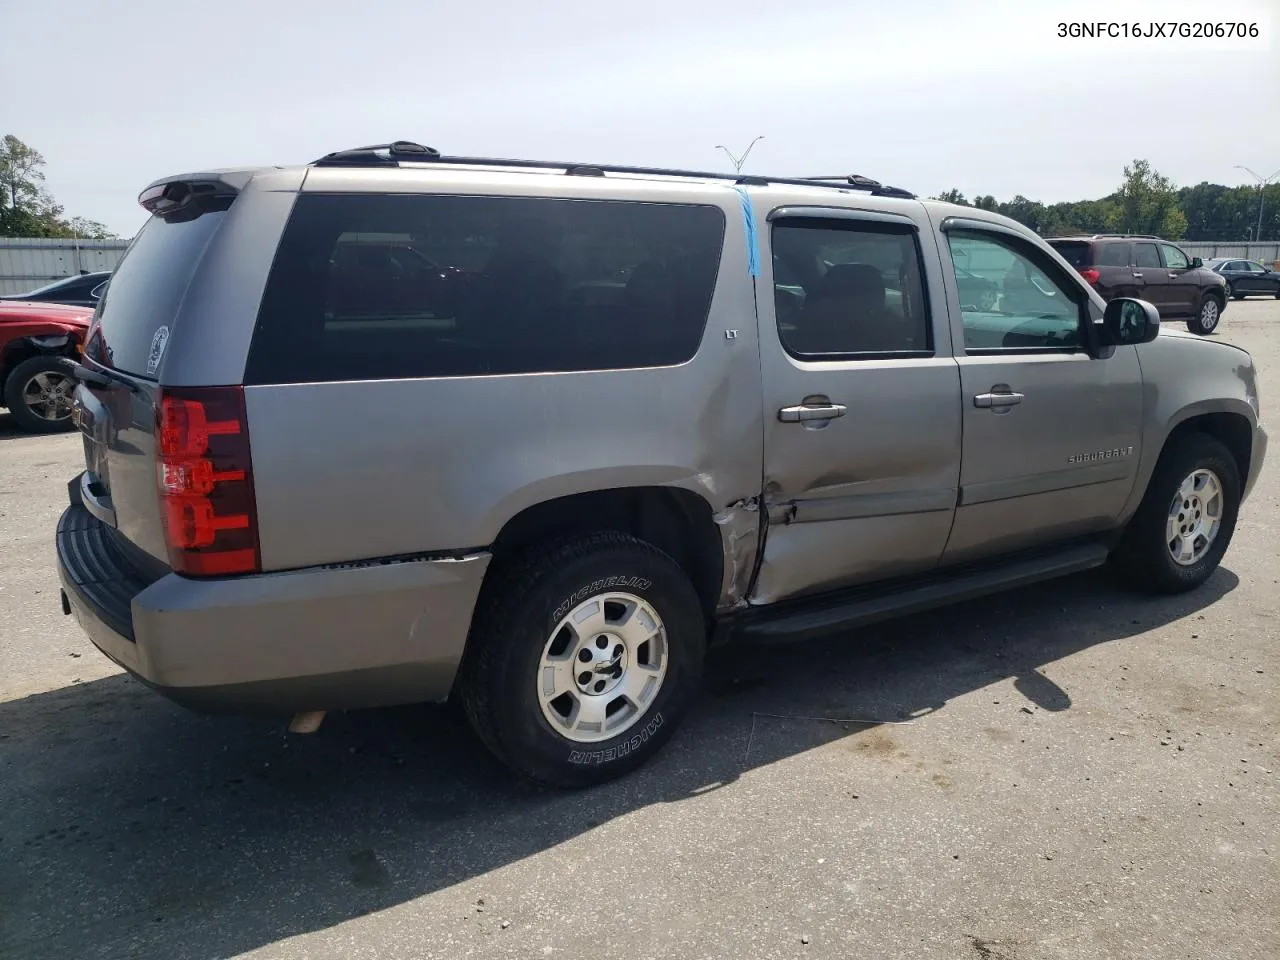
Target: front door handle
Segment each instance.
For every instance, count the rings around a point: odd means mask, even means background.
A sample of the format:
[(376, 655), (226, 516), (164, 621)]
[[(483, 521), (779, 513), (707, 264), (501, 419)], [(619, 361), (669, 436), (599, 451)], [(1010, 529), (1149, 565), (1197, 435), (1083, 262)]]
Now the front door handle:
[(783, 422), (796, 422), (823, 421), (843, 417), (847, 411), (846, 405), (826, 402), (789, 406), (781, 408), (778, 412), (778, 419)]
[(1007, 408), (1021, 403), (1024, 398), (1023, 394), (1005, 390), (1006, 391), (996, 391), (975, 395), (973, 399), (975, 407), (982, 408)]
[(1135, 271), (1132, 275), (1134, 279), (1143, 279), (1143, 274)]
[(1178, 278), (1179, 274), (1173, 272), (1168, 273), (1169, 278), (1174, 279)]

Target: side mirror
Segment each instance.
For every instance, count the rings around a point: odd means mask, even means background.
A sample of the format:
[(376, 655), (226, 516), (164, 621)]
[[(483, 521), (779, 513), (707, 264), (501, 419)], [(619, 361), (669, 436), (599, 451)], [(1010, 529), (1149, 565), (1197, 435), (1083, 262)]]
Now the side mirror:
[(1157, 308), (1150, 303), (1142, 300), (1129, 298), (1117, 298), (1109, 301), (1104, 311), (1103, 322), (1108, 342), (1112, 345), (1133, 345), (1151, 342), (1159, 334), (1160, 318)]
[(1191, 266), (1194, 268), (1199, 268), (1204, 266), (1202, 258), (1197, 256), (1191, 259)]

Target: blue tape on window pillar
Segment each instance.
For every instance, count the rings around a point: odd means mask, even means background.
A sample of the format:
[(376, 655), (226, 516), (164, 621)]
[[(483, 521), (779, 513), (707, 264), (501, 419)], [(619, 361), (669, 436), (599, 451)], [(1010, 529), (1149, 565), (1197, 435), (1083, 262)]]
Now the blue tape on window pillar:
[(735, 189), (740, 197), (746, 235), (749, 275), (753, 277), (760, 277), (760, 268), (758, 238), (755, 217), (750, 198), (745, 188), (736, 185)]

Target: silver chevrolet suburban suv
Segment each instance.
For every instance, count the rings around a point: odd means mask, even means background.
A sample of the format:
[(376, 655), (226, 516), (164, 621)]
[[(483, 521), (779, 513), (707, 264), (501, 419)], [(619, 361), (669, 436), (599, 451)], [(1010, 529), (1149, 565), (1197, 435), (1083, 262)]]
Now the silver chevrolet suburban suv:
[(1131, 298), (1104, 303), (1056, 252), (1020, 224), (984, 211), (925, 201), (865, 178), (758, 178), (641, 168), (459, 158), (403, 142), (333, 153), (307, 166), (200, 172), (158, 180), (139, 196), (150, 216), (112, 277), (86, 340), (74, 410), (87, 458), (55, 534), (64, 605), (106, 655), (149, 686), (196, 709), (265, 710), (317, 718), (323, 711), (459, 698), (483, 743), (519, 774), (554, 785), (587, 786), (638, 767), (667, 741), (695, 694), (710, 645), (799, 639), (1111, 562), (1141, 588), (1169, 592), (1196, 588), (1217, 568), (1266, 453), (1254, 367), (1245, 350), (1160, 327), (1155, 307)]

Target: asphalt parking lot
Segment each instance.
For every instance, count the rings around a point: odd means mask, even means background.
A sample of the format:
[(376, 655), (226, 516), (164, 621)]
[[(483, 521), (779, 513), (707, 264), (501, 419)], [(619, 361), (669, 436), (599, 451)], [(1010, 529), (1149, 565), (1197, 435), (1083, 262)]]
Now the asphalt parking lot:
[[(274, 720), (196, 717), (150, 693), (102, 658), (59, 607), (51, 534), (82, 453), (76, 436), (25, 437), (0, 413), (0, 956), (8, 958), (214, 958), (711, 957), (920, 958), (992, 960), (1207, 958), (1272, 960), (1280, 954), (1280, 749), (1276, 748), (1280, 704), (1280, 476), (1272, 459), (1245, 510), (1224, 565), (1200, 593), (1173, 599), (1138, 598), (1097, 572), (799, 647), (718, 661), (699, 708), (658, 762), (626, 780), (587, 793), (557, 794), (512, 784), (444, 707), (333, 715), (315, 737), (289, 737)], [(1232, 303), (1218, 335), (1251, 349), (1261, 370), (1264, 419), (1280, 397), (1280, 300)]]

